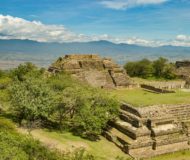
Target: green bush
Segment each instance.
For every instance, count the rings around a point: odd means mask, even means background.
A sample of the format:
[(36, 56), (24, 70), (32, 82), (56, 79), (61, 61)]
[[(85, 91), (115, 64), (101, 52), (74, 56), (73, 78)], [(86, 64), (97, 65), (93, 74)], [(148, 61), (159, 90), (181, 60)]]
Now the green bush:
[(1, 130), (5, 130), (14, 131), (15, 130), (15, 126), (11, 121), (6, 119), (2, 117), (0, 117), (0, 132)]

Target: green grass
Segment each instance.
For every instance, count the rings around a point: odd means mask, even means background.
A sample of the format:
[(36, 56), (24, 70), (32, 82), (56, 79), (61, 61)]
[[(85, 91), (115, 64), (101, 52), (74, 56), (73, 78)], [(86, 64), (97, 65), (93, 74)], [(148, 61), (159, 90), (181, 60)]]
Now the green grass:
[(174, 152), (174, 153), (163, 155), (148, 159), (149, 160), (190, 160), (190, 151), (187, 150), (187, 151)]
[(98, 141), (90, 141), (86, 139), (76, 136), (69, 132), (65, 132), (61, 133), (57, 132), (51, 132), (47, 130), (35, 130), (35, 132), (33, 136), (37, 134), (39, 136), (35, 138), (37, 138), (40, 136), (42, 136), (50, 139), (49, 140), (49, 141), (53, 141), (53, 140), (57, 141), (63, 145), (62, 147), (68, 149), (74, 149), (78, 147), (79, 149), (81, 146), (84, 147), (87, 151), (87, 152), (95, 156), (97, 160), (115, 160), (117, 156), (118, 157), (122, 157), (126, 159), (130, 159), (130, 157), (126, 154), (124, 153), (114, 144), (110, 142), (103, 137), (99, 137), (102, 138)]
[(149, 106), (150, 105), (169, 104), (190, 104), (190, 92), (186, 92), (178, 90), (177, 89), (176, 93), (162, 94), (158, 94), (149, 92), (139, 88), (137, 89), (119, 89), (112, 91), (112, 94), (117, 98), (120, 100), (133, 105), (137, 107)]
[[(116, 160), (116, 157), (121, 157), (122, 160), (132, 160), (128, 155), (124, 153), (117, 147), (112, 143), (108, 141), (103, 137), (101, 137), (101, 140), (96, 142), (93, 142), (74, 135), (73, 134), (69, 132), (65, 132), (61, 133), (53, 131), (54, 132), (51, 132), (47, 130), (35, 130), (33, 134), (34, 137), (38, 139), (40, 137), (45, 137), (45, 140), (51, 142), (55, 141), (56, 144), (58, 142), (62, 144), (61, 147), (69, 150), (70, 149), (74, 149), (72, 150), (76, 149), (71, 147), (78, 146), (84, 146), (84, 148), (89, 152), (87, 153), (93, 154), (96, 158), (96, 160)], [(190, 151), (186, 150), (188, 151), (182, 151), (176, 152), (169, 154), (162, 155), (158, 156), (148, 159), (143, 159), (146, 160), (189, 160), (190, 158)]]
[(163, 79), (160, 78), (160, 79), (153, 77), (151, 77), (147, 79), (145, 79), (137, 77), (133, 77), (130, 79), (137, 83), (141, 83), (139, 84), (143, 83), (156, 82), (181, 82), (185, 81), (181, 79), (175, 79), (171, 80)]

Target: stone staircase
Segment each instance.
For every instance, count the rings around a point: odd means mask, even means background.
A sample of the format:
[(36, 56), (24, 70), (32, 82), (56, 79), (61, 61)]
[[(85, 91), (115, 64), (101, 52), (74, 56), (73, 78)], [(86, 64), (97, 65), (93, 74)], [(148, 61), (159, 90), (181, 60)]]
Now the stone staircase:
[(190, 140), (190, 105), (164, 106), (153, 106), (142, 108), (136, 108), (126, 104), (121, 105), (119, 120), (118, 118), (115, 122), (110, 122), (108, 128), (104, 133), (104, 136), (109, 140), (116, 144), (121, 150), (135, 158), (150, 157), (158, 155), (172, 152), (176, 151), (190, 148), (189, 144)]

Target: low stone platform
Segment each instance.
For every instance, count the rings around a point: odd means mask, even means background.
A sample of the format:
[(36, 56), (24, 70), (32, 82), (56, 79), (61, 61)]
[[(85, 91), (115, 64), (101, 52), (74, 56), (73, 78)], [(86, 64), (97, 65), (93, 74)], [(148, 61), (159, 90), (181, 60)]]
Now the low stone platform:
[(109, 140), (113, 142), (125, 152), (133, 157), (138, 158), (150, 157), (162, 154), (173, 152), (190, 148), (190, 105), (168, 105), (152, 106), (140, 108), (136, 108), (132, 106), (126, 104), (122, 104), (120, 112), (120, 118), (114, 122), (110, 122), (108, 129), (104, 132), (104, 136)]

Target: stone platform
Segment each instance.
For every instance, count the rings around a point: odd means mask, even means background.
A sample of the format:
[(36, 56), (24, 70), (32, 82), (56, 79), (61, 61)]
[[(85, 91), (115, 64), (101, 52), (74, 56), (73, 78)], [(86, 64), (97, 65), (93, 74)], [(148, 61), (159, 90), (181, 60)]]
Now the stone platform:
[(120, 111), (120, 118), (114, 122), (110, 122), (108, 129), (104, 132), (104, 136), (109, 140), (113, 142), (125, 152), (133, 157), (138, 158), (150, 157), (162, 154), (169, 153), (190, 148), (190, 105), (168, 105), (152, 106), (140, 108), (136, 108), (126, 104), (122, 104)]

